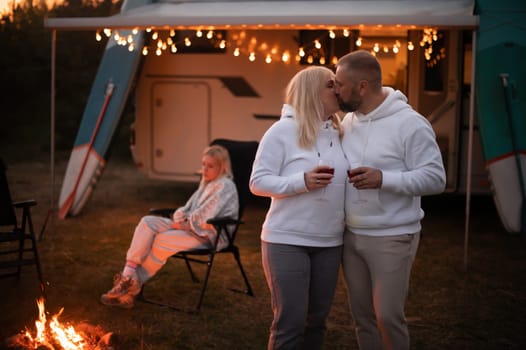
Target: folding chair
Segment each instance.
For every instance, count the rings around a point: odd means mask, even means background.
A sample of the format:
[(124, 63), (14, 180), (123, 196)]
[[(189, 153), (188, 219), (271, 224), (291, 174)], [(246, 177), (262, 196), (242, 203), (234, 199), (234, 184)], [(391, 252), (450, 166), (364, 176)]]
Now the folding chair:
[[(244, 209), (251, 194), (249, 188), (249, 179), (252, 165), (258, 145), (257, 141), (236, 141), (224, 139), (217, 139), (212, 141), (211, 145), (217, 144), (225, 147), (228, 151), (231, 159), (232, 169), (239, 199), (239, 214), (237, 220), (232, 218), (225, 217), (208, 219), (207, 223), (214, 225), (218, 234), (211, 248), (205, 249), (195, 249), (182, 251), (171, 256), (171, 258), (180, 259), (184, 260), (193, 282), (200, 283), (192, 267), (192, 263), (202, 264), (207, 266), (204, 278), (201, 285), (200, 294), (195, 309), (189, 311), (193, 313), (199, 313), (206, 290), (216, 254), (228, 253), (232, 254), (238, 266), (246, 287), (244, 291), (233, 289), (230, 290), (244, 293), (250, 296), (254, 296), (253, 291), (241, 262), (239, 249), (235, 243), (236, 236), (240, 225)], [(146, 297), (144, 292), (145, 287), (144, 285), (137, 300), (166, 307), (176, 310), (183, 310), (175, 305)], [(167, 208), (150, 210), (150, 214), (170, 217), (173, 213), (175, 209)], [(220, 250), (217, 249), (219, 233), (224, 232), (228, 238), (228, 246)]]
[[(36, 268), (41, 290), (43, 291), (43, 282), (37, 244), (32, 221), (30, 208), (37, 204), (35, 200), (29, 200), (17, 202), (12, 202), (6, 175), (6, 168), (1, 158), (0, 161), (0, 272), (0, 278), (15, 276), (20, 279), (22, 267), (26, 265), (36, 265)], [(22, 211), (22, 219), (20, 223), (17, 218), (17, 212)], [(25, 245), (28, 240), (31, 246)]]

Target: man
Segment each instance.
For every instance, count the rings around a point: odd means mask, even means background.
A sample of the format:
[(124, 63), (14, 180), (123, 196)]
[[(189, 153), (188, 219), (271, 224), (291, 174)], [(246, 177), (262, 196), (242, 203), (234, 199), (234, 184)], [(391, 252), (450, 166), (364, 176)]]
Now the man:
[(419, 244), (421, 221), (424, 215), (421, 205), (421, 196), (440, 193), (444, 190), (446, 179), (440, 151), (431, 124), (407, 104), (407, 99), (401, 92), (382, 86), (382, 74), (380, 65), (376, 57), (363, 50), (344, 55), (337, 64), (335, 92), (342, 110), (348, 112), (343, 121), (344, 131), (343, 148), (350, 165), (345, 207), (346, 225), (344, 244), (343, 269), (351, 311), (356, 324), (356, 332), (360, 349), (389, 349), (400, 350), (409, 349), (409, 335), (404, 313), (412, 264)]

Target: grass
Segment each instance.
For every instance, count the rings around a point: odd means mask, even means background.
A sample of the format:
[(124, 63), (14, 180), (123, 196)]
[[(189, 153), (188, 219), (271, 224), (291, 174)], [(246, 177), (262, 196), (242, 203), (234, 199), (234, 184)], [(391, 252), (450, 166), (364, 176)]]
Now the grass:
[[(243, 282), (231, 257), (223, 254), (216, 260), (200, 315), (193, 315), (142, 303), (130, 310), (109, 308), (99, 304), (99, 296), (111, 286), (112, 276), (121, 269), (133, 230), (139, 219), (149, 208), (182, 205), (194, 189), (194, 185), (146, 179), (134, 169), (132, 161), (126, 158), (110, 162), (85, 209), (79, 216), (62, 220), (54, 219), (49, 222), (39, 246), (46, 284), (46, 309), (53, 314), (64, 308), (60, 321), (76, 323), (86, 322), (116, 333), (121, 349), (265, 349), (271, 318), (269, 295), (261, 267), (259, 232), (267, 208), (254, 202), (247, 209), (238, 240), (241, 251), (241, 258), (255, 293), (254, 298), (229, 291), (228, 287), (243, 288)], [(414, 349), (524, 349), (526, 345), (523, 317), (526, 313), (526, 237), (506, 233), (501, 226), (490, 198), (478, 197), (473, 199), (467, 272), (463, 267), (464, 245), (464, 199), (457, 196), (438, 196), (424, 199), (423, 236), (414, 266), (406, 311)], [(34, 330), (34, 321), (38, 316), (35, 301), (39, 294), (34, 267), (27, 267), (20, 279), (0, 279), (0, 342), (26, 328)], [(45, 161), (20, 161), (8, 163), (8, 175), (14, 200), (34, 198), (39, 202), (33, 213), (36, 228), (39, 233), (50, 207), (50, 179), (49, 164)], [(184, 307), (192, 307), (197, 300), (199, 288), (192, 283), (182, 261), (170, 261), (150, 283), (148, 293), (164, 298)], [(352, 321), (347, 304), (344, 283), (340, 280), (328, 323), (326, 349), (357, 349)], [(59, 157), (57, 164), (57, 194), (65, 168), (65, 157)]]

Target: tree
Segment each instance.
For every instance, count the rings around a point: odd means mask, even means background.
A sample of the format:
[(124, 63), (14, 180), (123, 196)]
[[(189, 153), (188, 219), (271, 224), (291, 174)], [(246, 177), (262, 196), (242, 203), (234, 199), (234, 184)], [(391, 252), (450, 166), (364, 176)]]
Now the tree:
[[(6, 14), (0, 20), (0, 41), (4, 54), (0, 55), (0, 80), (3, 87), (0, 97), (1, 115), (3, 126), (0, 130), (0, 154), (16, 154), (26, 157), (37, 156), (41, 153), (49, 150), (49, 124), (51, 65), (51, 32), (43, 26), (45, 17), (108, 16), (119, 11), (120, 2), (114, 3), (110, 0), (94, 1), (66, 0), (66, 2), (49, 9), (42, 3), (17, 5), (12, 14)], [(57, 33), (56, 91), (58, 96), (56, 110), (58, 124), (56, 129), (57, 149), (70, 149), (74, 139), (83, 110), (105, 46), (105, 42), (96, 42), (94, 32), (74, 32), (62, 31)]]

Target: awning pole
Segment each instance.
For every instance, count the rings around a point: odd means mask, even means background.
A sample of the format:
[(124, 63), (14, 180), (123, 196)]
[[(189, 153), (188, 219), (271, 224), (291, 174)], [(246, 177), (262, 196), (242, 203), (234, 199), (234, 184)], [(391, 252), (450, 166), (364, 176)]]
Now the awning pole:
[(463, 261), (464, 271), (467, 271), (468, 265), (468, 253), (469, 235), (470, 213), (470, 208), (472, 173), (472, 158), (473, 138), (475, 103), (475, 85), (476, 63), (476, 30), (474, 30), (472, 34), (472, 46), (471, 79), (469, 109), (468, 147), (467, 162), (466, 196), (465, 219), (464, 249), (464, 257)]
[(55, 98), (56, 62), (56, 30), (53, 28), (51, 39), (51, 62), (50, 107), (50, 178), (51, 185), (50, 190), (50, 206), (45, 220), (38, 239), (42, 241), (43, 235), (48, 221), (51, 217), (51, 229), (53, 233), (55, 229), (55, 196), (54, 192), (55, 188)]

